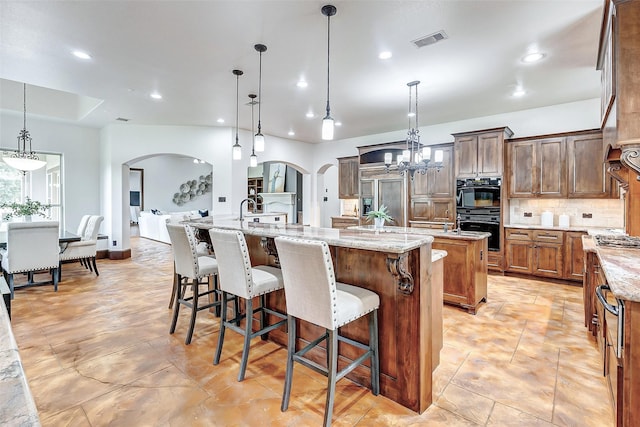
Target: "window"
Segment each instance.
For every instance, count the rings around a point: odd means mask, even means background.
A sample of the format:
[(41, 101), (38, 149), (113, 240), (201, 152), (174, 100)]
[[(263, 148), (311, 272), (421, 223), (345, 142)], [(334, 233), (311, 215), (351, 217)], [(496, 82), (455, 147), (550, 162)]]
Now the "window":
[[(43, 203), (52, 205), (49, 211), (49, 219), (61, 221), (62, 216), (61, 159), (61, 155), (57, 154), (49, 154), (37, 153), (40, 158), (48, 163), (42, 168), (34, 171), (23, 173), (9, 166), (0, 160), (0, 203), (22, 202), (27, 197), (33, 200), (37, 200)], [(2, 219), (5, 213), (4, 211), (0, 211)]]

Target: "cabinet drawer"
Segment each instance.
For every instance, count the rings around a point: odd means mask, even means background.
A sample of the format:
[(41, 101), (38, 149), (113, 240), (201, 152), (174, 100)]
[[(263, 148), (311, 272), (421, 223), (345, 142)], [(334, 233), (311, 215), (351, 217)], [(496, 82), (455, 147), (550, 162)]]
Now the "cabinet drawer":
[(564, 234), (563, 231), (543, 230), (533, 230), (533, 240), (540, 242), (556, 243), (561, 244), (563, 243), (563, 238)]
[(511, 229), (507, 228), (505, 231), (505, 238), (509, 240), (516, 240), (531, 241), (533, 236), (533, 230), (517, 229)]

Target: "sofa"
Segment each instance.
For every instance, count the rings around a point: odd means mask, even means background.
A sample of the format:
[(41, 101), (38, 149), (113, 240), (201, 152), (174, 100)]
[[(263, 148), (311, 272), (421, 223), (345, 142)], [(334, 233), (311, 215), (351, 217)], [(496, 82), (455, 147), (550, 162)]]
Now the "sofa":
[(175, 212), (155, 213), (148, 211), (141, 211), (138, 218), (139, 234), (142, 237), (170, 244), (170, 238), (166, 226), (167, 222), (175, 223), (190, 219), (203, 217), (200, 213), (201, 211), (196, 210), (194, 211)]

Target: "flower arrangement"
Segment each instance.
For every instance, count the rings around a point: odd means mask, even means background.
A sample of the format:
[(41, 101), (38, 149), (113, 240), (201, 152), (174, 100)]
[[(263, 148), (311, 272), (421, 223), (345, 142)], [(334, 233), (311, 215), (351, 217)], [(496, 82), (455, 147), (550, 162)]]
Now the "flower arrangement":
[(376, 220), (376, 223), (380, 223), (384, 224), (385, 220), (389, 222), (393, 221), (393, 217), (389, 216), (388, 209), (385, 205), (381, 205), (379, 209), (370, 211), (365, 214), (366, 218), (369, 220)]
[(49, 204), (43, 204), (39, 201), (32, 200), (28, 197), (26, 197), (25, 202), (21, 203), (14, 202), (10, 203), (4, 203), (0, 204), (0, 209), (8, 209), (11, 211), (4, 215), (4, 220), (9, 220), (14, 217), (37, 215), (48, 217), (48, 210), (52, 206)]

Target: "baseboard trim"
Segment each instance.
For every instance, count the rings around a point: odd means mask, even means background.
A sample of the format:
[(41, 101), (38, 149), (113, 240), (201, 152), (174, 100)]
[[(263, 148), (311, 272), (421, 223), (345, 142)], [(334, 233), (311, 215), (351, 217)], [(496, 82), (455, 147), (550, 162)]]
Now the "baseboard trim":
[(131, 258), (131, 249), (125, 249), (127, 250), (116, 251), (112, 250), (108, 252), (108, 258), (111, 260), (121, 260), (129, 258)]

